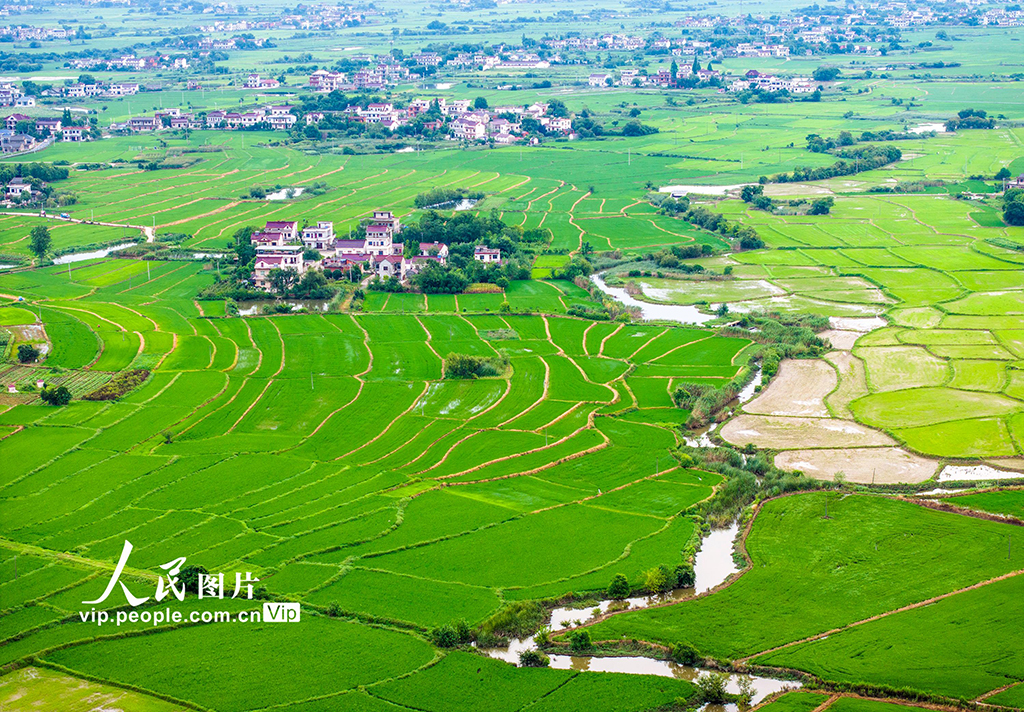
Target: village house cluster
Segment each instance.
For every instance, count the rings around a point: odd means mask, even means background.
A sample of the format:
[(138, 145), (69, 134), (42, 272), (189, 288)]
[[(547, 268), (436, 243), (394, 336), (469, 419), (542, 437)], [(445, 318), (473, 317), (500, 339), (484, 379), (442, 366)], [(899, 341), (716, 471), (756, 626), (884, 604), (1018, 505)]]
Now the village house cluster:
[(108, 59), (102, 58), (83, 58), (71, 60), (70, 67), (75, 69), (86, 70), (104, 70), (113, 71), (124, 70), (139, 71), (163, 69), (187, 69), (189, 65), (188, 57), (182, 55), (178, 56), (162, 55), (158, 54), (144, 57), (138, 57), (132, 53), (115, 58)]
[(102, 82), (88, 83), (78, 82), (62, 87), (58, 90), (48, 90), (44, 93), (54, 94), (69, 98), (78, 98), (104, 96), (115, 97), (131, 96), (139, 93), (139, 84), (131, 82), (121, 82), (106, 84)]
[[(450, 138), (454, 140), (481, 141), (491, 140), (499, 144), (510, 144), (522, 139), (522, 119), (535, 119), (549, 133), (572, 136), (572, 123), (570, 118), (547, 116), (548, 103), (536, 103), (529, 106), (498, 106), (486, 109), (475, 109), (470, 100), (448, 100), (442, 97), (433, 99), (418, 99), (411, 101), (406, 108), (398, 108), (391, 102), (370, 103), (365, 108), (357, 105), (351, 105), (339, 113), (349, 120), (360, 123), (377, 124), (393, 132), (429, 110), (435, 104), (442, 115), (440, 119), (428, 123), (424, 128), (437, 130), (447, 123)], [(329, 112), (311, 112), (305, 115), (306, 125), (318, 125)]]
[(0, 28), (0, 37), (5, 37), (10, 38), (15, 41), (40, 41), (67, 40), (75, 37), (76, 31), (57, 27), (56, 28), (21, 26), (5, 26)]
[[(297, 277), (312, 269), (348, 272), (355, 277), (369, 273), (383, 279), (390, 277), (404, 281), (431, 263), (446, 265), (449, 251), (444, 243), (420, 243), (418, 253), (410, 257), (405, 256), (405, 245), (399, 238), (402, 228), (401, 221), (388, 210), (375, 210), (363, 237), (356, 239), (335, 234), (333, 223), (322, 221), (300, 228), (296, 221), (271, 221), (250, 237), (255, 253), (253, 281), (257, 288), (268, 290), (272, 288), (271, 271), (276, 270), (293, 270)], [(474, 259), (489, 264), (501, 264), (500, 251), (486, 246), (475, 246)], [(303, 258), (307, 250), (317, 251), (322, 259), (311, 261)]]
[(787, 91), (794, 94), (813, 93), (819, 83), (814, 83), (810, 77), (799, 77), (785, 78), (766, 73), (762, 73), (757, 70), (749, 70), (743, 77), (730, 83), (729, 90), (735, 92), (756, 89), (768, 92), (774, 92)]
[(700, 82), (705, 82), (721, 77), (721, 73), (716, 70), (702, 69), (694, 72), (691, 64), (685, 64), (677, 65), (677, 71), (675, 79), (669, 69), (660, 69), (657, 73), (648, 75), (636, 69), (626, 68), (619, 71), (618, 76), (604, 72), (591, 74), (588, 79), (589, 86), (594, 87), (617, 86), (647, 86), (670, 87), (682, 80), (694, 77)]
[(153, 116), (143, 116), (133, 117), (122, 123), (111, 124), (111, 129), (141, 133), (156, 131), (164, 128), (177, 129), (223, 129), (230, 130), (268, 126), (273, 129), (286, 130), (295, 125), (297, 118), (292, 112), (293, 107), (289, 105), (270, 105), (243, 112), (237, 112), (217, 110), (198, 115), (193, 113), (183, 112), (178, 108), (171, 108), (155, 112)]
[(53, 137), (56, 141), (67, 142), (80, 142), (89, 140), (91, 136), (91, 128), (86, 125), (64, 125), (62, 119), (32, 117), (18, 113), (13, 113), (4, 118), (4, 127), (0, 132), (0, 152), (7, 153), (15, 153), (30, 150), (36, 147), (39, 142), (35, 137), (18, 130), (19, 125), (31, 124), (36, 134), (45, 137)]
[(0, 80), (0, 106), (30, 107), (35, 105), (35, 97), (25, 95), (15, 83), (11, 81)]
[(367, 63), (371, 65), (354, 73), (350, 78), (346, 73), (323, 70), (317, 70), (310, 75), (308, 84), (314, 91), (326, 93), (333, 91), (380, 90), (400, 82), (419, 78), (420, 74), (412, 74), (409, 69), (395, 62), (390, 58), (384, 58), (378, 62), (373, 55), (354, 55), (351, 60), (357, 63)]

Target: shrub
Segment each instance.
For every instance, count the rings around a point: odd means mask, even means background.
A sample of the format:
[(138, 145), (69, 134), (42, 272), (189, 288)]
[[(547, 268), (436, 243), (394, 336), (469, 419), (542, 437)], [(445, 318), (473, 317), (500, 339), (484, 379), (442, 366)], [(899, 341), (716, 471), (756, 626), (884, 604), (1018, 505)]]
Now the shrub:
[(661, 565), (648, 570), (644, 575), (644, 584), (648, 591), (655, 593), (663, 593), (668, 591), (675, 587), (677, 581), (677, 577), (672, 569), (665, 565)]
[(548, 667), (550, 664), (550, 658), (545, 654), (536, 650), (525, 650), (520, 653), (519, 660), (520, 667)]
[(683, 643), (679, 643), (671, 647), (671, 658), (679, 664), (691, 666), (695, 665), (700, 661), (700, 656), (697, 650), (689, 644)]
[(431, 640), (439, 647), (450, 648), (469, 643), (473, 640), (473, 634), (467, 623), (463, 620), (458, 620), (432, 629), (430, 633)]
[(453, 353), (444, 358), (444, 373), (447, 378), (460, 379), (473, 379), (479, 377), (497, 376), (504, 372), (508, 365), (508, 357), (504, 355), (490, 357), (476, 356), (464, 354)]
[(534, 601), (518, 601), (506, 605), (479, 626), (477, 630), (477, 637), (478, 641), (482, 638), (492, 640), (502, 638), (514, 638), (523, 639), (528, 637), (541, 628), (547, 617), (547, 611), (538, 603)]
[(571, 631), (568, 636), (571, 650), (576, 653), (588, 651), (592, 648), (592, 642), (589, 630), (583, 629)]
[(621, 599), (627, 597), (631, 591), (631, 587), (626, 576), (620, 573), (614, 576), (607, 589), (607, 596), (612, 599)]
[(28, 363), (36, 361), (40, 355), (40, 351), (35, 347), (29, 344), (20, 344), (18, 347), (18, 361), (21, 363)]
[(695, 697), (695, 702), (707, 704), (723, 704), (730, 701), (730, 696), (726, 689), (726, 676), (719, 673), (707, 673), (696, 680), (697, 691)]
[(200, 565), (190, 565), (183, 566), (179, 575), (179, 579), (185, 591), (198, 594), (199, 578), (199, 574), (208, 575), (209, 571), (204, 567)]
[(72, 398), (72, 395), (69, 389), (62, 385), (51, 388), (44, 388), (41, 393), (41, 399), (49, 405), (58, 406), (63, 406), (69, 404)]

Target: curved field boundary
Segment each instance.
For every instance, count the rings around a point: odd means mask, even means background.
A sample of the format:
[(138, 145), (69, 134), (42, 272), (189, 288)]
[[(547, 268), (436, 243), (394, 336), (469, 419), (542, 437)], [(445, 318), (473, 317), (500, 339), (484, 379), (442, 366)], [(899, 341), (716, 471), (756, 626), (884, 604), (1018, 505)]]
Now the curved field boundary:
[(736, 659), (735, 663), (742, 664), (748, 663), (751, 659), (804, 643), (813, 642), (861, 625), (886, 618), (893, 615), (929, 605), (962, 593), (968, 592), (979, 588), (1024, 574), (1024, 569), (1020, 569), (987, 580), (921, 601), (866, 618), (831, 630), (778, 646), (741, 658)]

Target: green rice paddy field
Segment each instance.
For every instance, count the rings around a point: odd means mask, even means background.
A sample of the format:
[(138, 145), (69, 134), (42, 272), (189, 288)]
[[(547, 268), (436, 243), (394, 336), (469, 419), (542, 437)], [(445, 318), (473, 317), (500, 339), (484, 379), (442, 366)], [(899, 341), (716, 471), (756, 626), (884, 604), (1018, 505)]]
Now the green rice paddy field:
[[(683, 381), (722, 385), (747, 366), (749, 342), (698, 329), (585, 321), (566, 316), (587, 295), (572, 283), (549, 279), (572, 252), (587, 248), (636, 256), (687, 243), (728, 250), (728, 241), (661, 214), (643, 198), (653, 185), (731, 185), (835, 159), (803, 149), (807, 133), (895, 129), (942, 121), (968, 106), (1006, 115), (999, 128), (900, 141), (905, 159), (890, 167), (811, 185), (787, 185), (776, 198), (834, 196), (828, 216), (769, 214), (732, 199), (705, 204), (761, 234), (768, 248), (703, 260), (715, 272), (731, 266), (734, 280), (689, 283), (649, 277), (649, 297), (668, 302), (729, 301), (734, 311), (761, 307), (836, 317), (883, 317), (885, 326), (859, 338), (851, 353), (863, 364), (864, 389), (842, 384), (851, 417), (887, 432), (911, 450), (941, 458), (1009, 458), (1024, 455), (1024, 257), (1024, 231), (1000, 224), (996, 203), (955, 199), (1004, 166), (1024, 171), (1020, 106), (1010, 82), (961, 80), (971, 72), (1003, 71), (1002, 29), (957, 28), (974, 41), (928, 55), (964, 63), (942, 81), (907, 80), (911, 71), (898, 61), (885, 77), (852, 78), (822, 103), (741, 104), (709, 91), (682, 92), (670, 103), (660, 91), (558, 89), (574, 112), (586, 106), (605, 124), (623, 120), (633, 107), (659, 134), (475, 151), (439, 143), (422, 152), (358, 154), (276, 145), (282, 134), (206, 132), (124, 137), (47, 149), (44, 160), (127, 165), (77, 171), (58, 187), (77, 194), (70, 216), (111, 226), (48, 220), (57, 250), (135, 238), (144, 225), (197, 251), (221, 250), (237, 229), (271, 220), (332, 220), (341, 235), (378, 208), (415, 221), (414, 197), (434, 186), (485, 192), (475, 210), (496, 210), (507, 224), (551, 229), (550, 251), (537, 257), (531, 281), (513, 283), (503, 295), (368, 294), (364, 312), (227, 319), (219, 303), (193, 301), (214, 271), (195, 262), (104, 259), (0, 274), (0, 293), (27, 300), (0, 308), (0, 328), (44, 326), (49, 345), (46, 379), (68, 385), (76, 399), (64, 409), (42, 406), (32, 391), (0, 398), (0, 707), (18, 709), (230, 710), (635, 711), (666, 709), (695, 692), (685, 679), (517, 667), (467, 651), (433, 646), (428, 631), (460, 619), (475, 627), (509, 604), (603, 590), (619, 572), (638, 585), (650, 568), (678, 565), (702, 523), (685, 512), (723, 484), (719, 475), (678, 467), (671, 454), (688, 413), (672, 407), (671, 389)], [(594, 641), (692, 645), (702, 657), (814, 675), (807, 688), (769, 702), (769, 712), (811, 712), (830, 699), (837, 712), (908, 712), (898, 703), (831, 695), (816, 688), (858, 684), (874, 694), (976, 700), (1024, 709), (1023, 553), (1013, 523), (927, 509), (912, 501), (864, 492), (795, 494), (761, 503), (743, 543), (751, 565), (721, 590), (672, 605), (612, 615), (587, 626)], [(301, 604), (300, 624), (94, 624), (78, 616), (103, 590), (127, 538), (135, 547), (121, 579), (135, 595), (152, 595), (161, 565), (181, 556), (214, 572), (255, 574), (273, 599)], [(197, 110), (238, 105), (238, 94), (229, 89), (111, 100), (106, 121), (186, 100)], [(500, 378), (445, 380), (443, 358), (450, 353), (508, 356), (510, 367)], [(0, 255), (26, 261), (35, 214), (2, 214)], [(959, 507), (1021, 518), (1019, 489), (953, 496)], [(150, 369), (146, 383), (115, 402), (77, 400), (123, 370)], [(443, 95), (518, 104), (551, 98), (551, 92), (470, 87), (461, 80)], [(328, 52), (280, 34), (275, 51), (232, 53), (234, 72), (298, 51)], [(188, 599), (171, 607), (181, 613), (252, 610), (254, 602)], [(949, 183), (914, 195), (866, 193), (871, 187), (927, 179)], [(307, 188), (298, 200), (266, 201), (247, 197), (252, 186)], [(180, 153), (196, 161), (179, 170), (141, 171), (134, 165)], [(2, 375), (25, 391), (39, 369), (7, 366)], [(810, 74), (817, 57), (761, 65)], [(127, 604), (119, 589), (94, 608), (109, 611)], [(110, 22), (136, 21), (117, 8), (96, 8)], [(492, 342), (482, 331), (513, 330), (518, 338)], [(385, 52), (387, 39), (369, 32), (366, 47)], [(502, 300), (533, 316), (498, 315)], [(396, 26), (415, 28), (424, 16), (401, 15)], [(488, 39), (519, 41), (519, 31), (492, 32)], [(747, 60), (727, 59), (725, 69), (743, 72)], [(892, 58), (864, 58), (875, 69)]]
[[(687, 414), (667, 406), (668, 387), (680, 377), (722, 383), (744, 366), (744, 341), (690, 329), (597, 323), (556, 316), (505, 316), (483, 313), (388, 313), (301, 315), (266, 318), (205, 318), (190, 297), (213, 276), (195, 263), (159, 263), (146, 280), (124, 280), (124, 260), (107, 260), (49, 269), (0, 276), (3, 292), (24, 294), (42, 309), (4, 308), (10, 322), (43, 319), (61, 366), (86, 375), (142, 367), (154, 371), (146, 384), (118, 402), (78, 402), (57, 410), (11, 396), (0, 418), (4, 428), (2, 607), (4, 665), (37, 655), (39, 664), (217, 709), (235, 709), (240, 691), (275, 667), (281, 681), (259, 680), (260, 696), (246, 698), (246, 709), (324, 698), (323, 705), (410, 705), (420, 709), (474, 709), (481, 687), (509, 710), (571, 688), (573, 703), (604, 709), (648, 709), (690, 693), (686, 682), (648, 678), (583, 676), (571, 671), (523, 671), (461, 652), (443, 658), (424, 638), (428, 629), (460, 618), (476, 626), (508, 601), (557, 597), (573, 591), (600, 590), (619, 572), (636, 581), (653, 566), (679, 564), (696, 526), (682, 511), (710, 495), (718, 477), (666, 465), (679, 438), (670, 427)], [(133, 543), (128, 586), (135, 591), (153, 588), (153, 568), (180, 556), (218, 572), (252, 571), (275, 597), (303, 602), (303, 622), (283, 638), (274, 626), (177, 626), (110, 644), (93, 638), (126, 631), (82, 623), (76, 612), (100, 593), (126, 538)], [(497, 355), (501, 350), (511, 358), (506, 377), (463, 381), (442, 378), (442, 356), (452, 352)], [(509, 294), (556, 313), (574, 293), (572, 284), (535, 282)], [(708, 346), (659, 377), (632, 378), (630, 370), (659, 360), (700, 339)], [(181, 649), (206, 650), (200, 678), (183, 674), (196, 660), (170, 654)], [(654, 424), (619, 415), (635, 408), (634, 383)], [(517, 339), (488, 342), (479, 331), (512, 329)], [(313, 668), (287, 651), (301, 649), (320, 660)], [(322, 615), (329, 604), (340, 608), (340, 621)], [(431, 707), (441, 687), (449, 697), (443, 707)], [(119, 590), (103, 606), (125, 603)], [(124, 663), (145, 658), (155, 667)], [(284, 657), (301, 667), (281, 669)]]
[[(445, 653), (427, 642), (427, 630), (459, 618), (477, 625), (509, 602), (603, 589), (617, 572), (637, 582), (653, 566), (678, 564), (696, 529), (685, 509), (710, 495), (719, 476), (665, 465), (686, 412), (671, 408), (667, 390), (673, 381), (723, 382), (745, 365), (745, 341), (677, 327), (590, 322), (564, 317), (432, 312), (429, 297), (418, 313), (313, 314), (246, 318), (204, 317), (191, 297), (213, 274), (194, 263), (160, 263), (146, 281), (122, 280), (123, 260), (100, 260), (66, 271), (50, 268), (0, 277), (0, 291), (26, 295), (30, 308), (4, 308), (12, 323), (41, 317), (63, 366), (85, 375), (145, 366), (153, 375), (140, 389), (114, 403), (76, 401), (61, 410), (26, 401), (3, 411), (2, 539), (3, 664), (37, 662), (4, 682), (28, 694), (82, 695), (63, 673), (95, 679), (97, 695), (143, 695), (138, 709), (162, 709), (156, 697), (230, 711), (287, 705), (302, 709), (522, 709), (650, 709), (691, 693), (685, 680), (520, 668), (463, 652)], [(1021, 551), (1006, 548), (1012, 527), (879, 497), (831, 495), (830, 520), (821, 519), (824, 493), (783, 497), (762, 507), (746, 543), (755, 566), (723, 592), (666, 608), (617, 615), (592, 627), (595, 639), (642, 638), (656, 643), (690, 643), (703, 654), (728, 659), (762, 654), (755, 662), (807, 670), (825, 679), (907, 687), (933, 694), (970, 698), (1003, 686), (1022, 673), (1018, 658), (986, 655), (994, 636), (1017, 636), (1012, 604), (1018, 593)], [(218, 572), (252, 571), (276, 598), (301, 602), (304, 619), (296, 626), (222, 624), (100, 627), (77, 616), (102, 589), (127, 537), (135, 546), (124, 578), (135, 595), (152, 592), (156, 567), (179, 556)], [(442, 356), (452, 352), (509, 355), (511, 367), (505, 377), (463, 381), (442, 378)], [(572, 285), (534, 281), (513, 294), (557, 313)], [(243, 610), (248, 602), (186, 599), (180, 610)], [(913, 632), (891, 656), (874, 641), (894, 627)], [(510, 329), (518, 339), (488, 342), (479, 332)], [(939, 675), (955, 649), (962, 676)], [(924, 661), (919, 673), (896, 665), (917, 655)], [(927, 626), (940, 630), (948, 646), (935, 646)], [(125, 605), (119, 590), (98, 608)], [(957, 627), (951, 613), (970, 617), (970, 628)], [(839, 627), (842, 634), (795, 645)], [(899, 611), (938, 596), (937, 605)]]

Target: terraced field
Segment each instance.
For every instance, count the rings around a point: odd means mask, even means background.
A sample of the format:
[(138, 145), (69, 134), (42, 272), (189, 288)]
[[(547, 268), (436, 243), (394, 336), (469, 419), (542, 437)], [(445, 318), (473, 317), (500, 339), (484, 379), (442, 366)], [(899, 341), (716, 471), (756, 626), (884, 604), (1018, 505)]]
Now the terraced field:
[[(739, 202), (725, 203), (727, 213), (757, 227), (772, 250), (748, 252), (703, 261), (716, 272), (732, 266), (733, 280), (696, 282), (643, 278), (645, 290), (651, 300), (681, 303), (728, 301), (733, 312), (766, 309), (831, 316), (836, 329), (826, 334), (838, 351), (826, 362), (839, 379), (817, 396), (827, 418), (853, 420), (886, 433), (872, 447), (902, 446), (913, 453), (940, 458), (1014, 458), (1024, 450), (1020, 421), (1024, 408), (1017, 367), (1022, 354), (1018, 330), (1024, 284), (1020, 278), (1021, 256), (1001, 243), (1024, 245), (1024, 229), (981, 226), (972, 219), (972, 205), (942, 195), (884, 196), (840, 196), (829, 216), (781, 216), (755, 210)], [(870, 483), (872, 471), (830, 454), (803, 452), (780, 455), (779, 463), (829, 478), (838, 470)], [(891, 455), (882, 457), (899, 479), (915, 481), (931, 476), (924, 468), (902, 467)], [(863, 444), (838, 438), (815, 438), (816, 448), (858, 448)], [(769, 436), (733, 439), (783, 449), (793, 447)], [(801, 397), (795, 391), (777, 383), (774, 397), (782, 403)], [(731, 430), (751, 431), (749, 415)], [(779, 416), (806, 416), (797, 411), (775, 413)]]
[[(0, 276), (0, 291), (36, 298), (51, 289), (58, 293), (37, 311), (61, 360), (87, 374), (141, 367), (153, 370), (144, 386), (116, 402), (75, 402), (62, 409), (24, 401), (0, 413), (6, 464), (1, 484), (3, 568), (18, 567), (19, 581), (1, 584), (4, 638), (0, 658), (5, 665), (30, 655), (78, 673), (219, 709), (231, 709), (232, 688), (210, 683), (239, 663), (230, 639), (245, 633), (237, 655), (251, 655), (253, 634), (268, 644), (245, 664), (253, 670), (280, 658), (282, 647), (314, 645), (329, 676), (294, 670), (264, 688), (261, 706), (327, 696), (336, 704), (371, 705), (367, 696), (428, 709), (441, 669), (474, 667), (450, 694), (471, 700), (479, 675), (489, 680), (498, 701), (504, 683), (526, 702), (570, 684), (579, 699), (605, 700), (600, 676), (577, 681), (573, 671), (519, 671), (457, 653), (411, 677), (401, 677), (439, 659), (424, 637), (427, 629), (460, 619), (477, 625), (509, 602), (605, 588), (619, 572), (638, 583), (653, 566), (679, 564), (696, 527), (681, 511), (709, 496), (719, 476), (680, 469), (670, 455), (686, 412), (670, 407), (669, 385), (705, 371), (704, 382), (723, 382), (744, 367), (743, 341), (697, 330), (590, 322), (559, 316), (503, 316), (488, 313), (330, 314), (243, 318), (204, 317), (188, 296), (213, 276), (193, 263), (162, 263), (147, 282), (112, 280), (119, 261), (100, 261), (65, 272), (54, 269)], [(273, 595), (302, 602), (310, 621), (296, 640), (236, 626), (163, 627), (158, 634), (95, 645), (96, 628), (76, 613), (100, 593), (126, 538), (134, 544), (126, 581), (132, 591), (153, 587), (153, 568), (179, 556), (218, 572), (252, 571)], [(452, 352), (509, 356), (511, 367), (503, 378), (444, 379), (443, 356)], [(615, 695), (658, 704), (689, 693), (686, 682), (618, 678)], [(182, 678), (186, 658), (160, 671), (123, 661), (147, 657), (163, 666), (174, 658), (159, 651), (208, 649), (204, 680)], [(537, 282), (511, 297), (562, 309), (573, 285)], [(481, 331), (510, 330), (519, 338), (489, 342)], [(656, 363), (658, 374), (634, 378), (633, 372)], [(184, 605), (210, 608), (209, 602), (189, 598)], [(119, 590), (103, 606), (124, 604)]]

